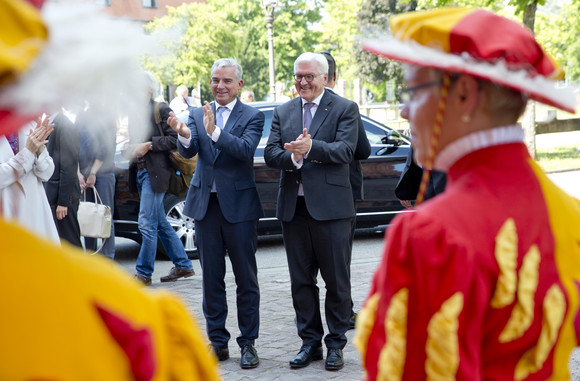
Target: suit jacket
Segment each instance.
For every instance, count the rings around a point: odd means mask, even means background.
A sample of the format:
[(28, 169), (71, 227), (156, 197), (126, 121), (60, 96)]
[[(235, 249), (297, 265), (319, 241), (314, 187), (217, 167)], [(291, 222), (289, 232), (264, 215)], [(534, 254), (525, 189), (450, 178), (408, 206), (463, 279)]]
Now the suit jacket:
[[(226, 220), (231, 223), (236, 223), (246, 221), (257, 220), (264, 215), (256, 187), (253, 163), (254, 154), (262, 134), (265, 118), (263, 113), (255, 108), (244, 104), (238, 99), (216, 143), (207, 135), (203, 122), (203, 107), (195, 108), (190, 111), (188, 123), (191, 133), (190, 145), (186, 148), (178, 141), (179, 154), (188, 159), (198, 154), (196, 169), (187, 195), (184, 214), (192, 217), (196, 220), (202, 220), (206, 214), (213, 180), (215, 180), (218, 201), (222, 212)], [(211, 106), (215, 116), (215, 101)]]
[[(422, 168), (416, 164), (413, 158), (413, 149), (411, 145), (405, 166), (398, 181), (395, 191), (396, 196), (401, 200), (416, 200), (423, 172)], [(446, 186), (446, 173), (435, 170), (432, 169), (425, 195), (425, 200), (429, 199), (444, 191)]]
[(70, 207), (78, 205), (81, 191), (77, 173), (79, 150), (79, 141), (77, 131), (73, 123), (60, 111), (53, 120), (54, 126), (54, 130), (49, 137), (46, 148), (54, 163), (54, 172), (48, 181), (45, 185), (46, 193), (49, 203), (52, 207), (60, 205), (61, 206)]
[(280, 187), (277, 204), (277, 217), (284, 222), (290, 221), (294, 218), (299, 182), (303, 184), (305, 202), (311, 216), (318, 220), (330, 220), (348, 218), (355, 216), (353, 196), (349, 176), (349, 165), (353, 160), (357, 142), (359, 113), (357, 104), (325, 90), (311, 124), (309, 131), (312, 138), (311, 149), (301, 168), (297, 170), (292, 161), (290, 152), (284, 149), (283, 144), (294, 140), (302, 133), (303, 125), (302, 98), (296, 98), (277, 107), (274, 112), (271, 131), (264, 155), (267, 166), (281, 169)]
[[(163, 193), (167, 191), (169, 184), (169, 180), (173, 169), (169, 160), (168, 155), (170, 151), (176, 148), (177, 133), (166, 123), (171, 110), (166, 103), (159, 103), (160, 117), (161, 121), (159, 125), (156, 124), (154, 113), (154, 101), (149, 102), (149, 125), (145, 127), (148, 132), (136, 131), (141, 126), (130, 125), (130, 136), (133, 143), (140, 143), (132, 140), (137, 136), (144, 136), (141, 142), (152, 141), (152, 150), (147, 153), (144, 157), (147, 170), (153, 190), (157, 193)], [(130, 170), (130, 187), (132, 191), (136, 192), (136, 176), (137, 168), (135, 164), (137, 160), (133, 160)], [(164, 132), (161, 134), (160, 128)]]
[[(354, 155), (354, 159), (350, 164), (350, 179), (354, 200), (364, 200), (363, 181), (362, 164), (361, 166), (360, 160), (365, 160), (371, 155), (371, 148), (362, 120), (359, 114), (357, 130), (358, 132), (358, 136), (357, 143)], [(333, 94), (336, 94), (332, 89), (326, 88), (327, 91)]]

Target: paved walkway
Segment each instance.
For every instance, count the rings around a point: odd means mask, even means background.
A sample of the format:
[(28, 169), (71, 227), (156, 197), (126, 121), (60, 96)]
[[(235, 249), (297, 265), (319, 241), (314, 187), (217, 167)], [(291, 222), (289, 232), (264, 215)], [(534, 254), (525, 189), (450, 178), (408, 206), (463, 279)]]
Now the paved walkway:
[[(235, 302), (235, 283), (229, 260), (225, 279), (228, 299), (229, 312), (226, 326), (232, 336), (229, 346), (230, 352), (230, 359), (224, 362), (220, 362), (221, 374), (224, 380), (319, 380), (323, 379), (334, 380), (361, 380), (363, 376), (358, 353), (352, 342), (354, 330), (348, 331), (347, 336), (349, 341), (344, 350), (345, 367), (341, 370), (332, 372), (324, 370), (324, 361), (317, 361), (302, 369), (291, 369), (288, 363), (302, 346), (294, 324), (294, 311), (292, 305), (290, 290), (290, 283), (285, 254), (269, 256), (267, 267), (260, 266), (261, 255), (258, 255), (259, 277), (261, 295), (260, 318), (260, 336), (255, 345), (260, 358), (260, 364), (256, 369), (244, 370), (239, 368), (240, 351), (234, 338), (238, 335)], [(154, 275), (152, 288), (166, 288), (181, 296), (185, 301), (205, 332), (205, 322), (202, 311), (202, 288), (199, 263), (196, 259), (194, 266), (197, 273), (194, 277), (180, 280), (174, 283), (159, 283), (159, 277), (167, 274), (172, 265), (170, 261), (157, 261)], [(371, 277), (379, 261), (382, 242), (381, 234), (372, 239), (372, 248), (362, 248), (364, 255), (355, 256), (352, 266), (352, 282), (355, 311), (359, 310), (367, 295)], [(324, 282), (319, 276), (319, 283), (322, 307), (325, 293)], [(134, 272), (134, 261), (121, 263), (128, 271)], [(281, 243), (270, 250), (278, 250), (282, 247)], [(326, 348), (323, 355), (326, 359)]]

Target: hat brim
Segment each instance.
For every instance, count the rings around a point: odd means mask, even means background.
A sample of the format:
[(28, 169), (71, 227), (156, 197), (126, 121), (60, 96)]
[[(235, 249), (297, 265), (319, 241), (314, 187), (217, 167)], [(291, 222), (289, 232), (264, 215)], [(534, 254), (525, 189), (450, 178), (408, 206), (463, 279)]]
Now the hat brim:
[(412, 41), (401, 41), (392, 36), (383, 36), (385, 37), (362, 40), (362, 48), (371, 53), (391, 59), (415, 65), (470, 75), (503, 85), (526, 94), (532, 99), (542, 103), (556, 107), (574, 114), (576, 103), (574, 93), (569, 89), (556, 87), (556, 82), (541, 76), (532, 76), (524, 70), (515, 71), (508, 68), (504, 61), (500, 60), (494, 63), (478, 61), (466, 54), (462, 55), (450, 54), (437, 49), (424, 46)]

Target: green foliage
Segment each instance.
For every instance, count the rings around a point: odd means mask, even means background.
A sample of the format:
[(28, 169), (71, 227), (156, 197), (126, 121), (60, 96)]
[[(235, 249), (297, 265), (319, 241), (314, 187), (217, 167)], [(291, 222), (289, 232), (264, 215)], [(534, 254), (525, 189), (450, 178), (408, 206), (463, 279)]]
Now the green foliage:
[[(207, 3), (194, 3), (184, 4), (176, 8), (168, 7), (168, 15), (153, 21), (145, 27), (148, 32), (157, 34), (172, 33), (178, 36), (166, 45), (170, 53), (160, 57), (149, 57), (144, 59), (144, 65), (164, 83), (185, 84), (189, 87), (197, 86), (198, 80), (202, 85), (202, 101), (211, 96), (209, 82), (211, 66), (216, 59), (226, 57), (235, 57), (240, 63), (244, 71), (243, 78), (245, 87), (253, 90), (257, 100), (264, 98), (269, 90), (268, 51), (267, 31), (264, 11), (257, 0), (208, 0)], [(275, 12), (274, 25), (274, 48), (276, 79), (290, 84), (294, 59), (303, 52), (312, 50), (321, 33), (310, 30), (310, 26), (321, 19), (318, 9), (320, 4), (318, 0), (280, 0)]]
[(357, 78), (359, 69), (354, 60), (358, 44), (356, 37), (358, 33), (357, 26), (357, 14), (361, 7), (361, 0), (325, 0), (325, 11), (327, 15), (322, 23), (322, 27), (323, 35), (316, 51), (329, 51), (333, 56), (339, 69), (339, 77), (343, 79), (350, 80)]
[(571, 2), (554, 2), (538, 9), (536, 16), (537, 20), (535, 26), (536, 37), (543, 47), (548, 52), (562, 65), (568, 79), (575, 81), (580, 80), (580, 31), (578, 28), (578, 22), (580, 15), (578, 5)]
[(538, 162), (544, 171), (563, 170), (563, 169), (580, 168), (580, 147), (572, 145), (567, 145), (569, 146), (554, 147), (547, 149), (537, 150), (536, 153)]
[[(360, 11), (357, 16), (357, 27), (362, 36), (371, 36), (383, 33), (388, 29), (388, 21), (389, 17), (395, 14), (402, 13), (415, 10), (417, 5), (416, 0), (403, 1), (391, 0), (363, 0)], [(356, 62), (359, 68), (359, 75), (365, 82), (373, 84), (379, 84), (389, 80), (394, 80), (397, 84), (402, 82), (402, 73), (400, 64), (395, 62), (369, 53), (358, 47), (356, 54)]]

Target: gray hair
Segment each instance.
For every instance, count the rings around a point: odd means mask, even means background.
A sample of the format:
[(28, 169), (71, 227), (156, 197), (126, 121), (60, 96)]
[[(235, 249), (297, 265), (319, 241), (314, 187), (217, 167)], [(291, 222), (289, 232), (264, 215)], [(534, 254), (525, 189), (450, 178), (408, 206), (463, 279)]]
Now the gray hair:
[(317, 53), (309, 52), (305, 52), (300, 55), (294, 62), (294, 72), (296, 72), (298, 64), (305, 62), (317, 62), (318, 64), (319, 74), (328, 74), (328, 62), (326, 58), (322, 55)]
[(212, 66), (211, 71), (212, 78), (215, 72), (215, 71), (224, 67), (234, 67), (237, 81), (241, 81), (242, 79), (242, 72), (243, 74), (242, 68), (235, 58), (231, 57), (227, 58), (224, 58), (216, 60)]
[(183, 85), (179, 85), (176, 89), (175, 93), (180, 95), (185, 91), (189, 91), (187, 87), (188, 86)]
[(149, 71), (145, 71), (143, 72), (144, 76), (144, 79), (146, 87), (146, 89), (151, 91), (152, 93), (151, 99), (152, 98), (153, 99), (159, 96), (159, 83), (155, 76), (150, 72)]

